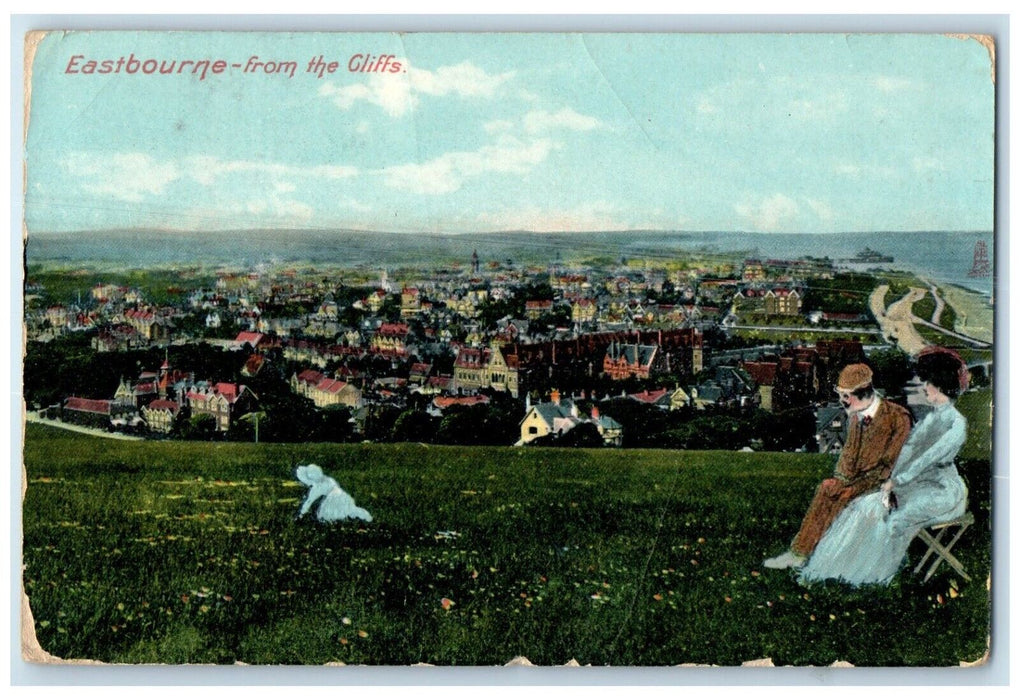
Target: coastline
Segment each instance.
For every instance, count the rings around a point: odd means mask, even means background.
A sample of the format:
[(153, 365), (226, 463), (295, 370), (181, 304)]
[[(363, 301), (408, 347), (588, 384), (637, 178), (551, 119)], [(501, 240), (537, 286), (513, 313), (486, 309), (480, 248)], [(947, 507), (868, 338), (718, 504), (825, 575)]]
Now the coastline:
[(935, 282), (947, 305), (953, 308), (956, 314), (955, 331), (989, 343), (993, 343), (994, 315), (994, 308), (990, 303), (986, 295), (958, 285), (949, 283), (941, 283)]

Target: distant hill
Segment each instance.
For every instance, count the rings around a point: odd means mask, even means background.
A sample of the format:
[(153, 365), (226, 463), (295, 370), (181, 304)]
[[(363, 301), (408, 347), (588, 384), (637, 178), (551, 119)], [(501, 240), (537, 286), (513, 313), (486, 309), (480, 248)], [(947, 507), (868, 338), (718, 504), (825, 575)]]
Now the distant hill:
[(228, 230), (212, 232), (133, 230), (32, 234), (27, 241), (28, 263), (43, 262), (74, 265), (91, 263), (112, 264), (127, 267), (164, 267), (174, 264), (249, 267), (265, 264), (303, 264), (350, 267), (393, 268), (410, 265), (433, 268), (448, 265), (469, 265), (472, 253), (477, 250), (481, 261), (544, 266), (590, 260), (615, 263), (624, 260), (672, 261), (681, 257), (770, 258), (826, 257), (835, 260), (850, 258), (865, 247), (895, 258), (895, 267), (938, 279), (990, 290), (991, 280), (968, 280), (976, 244), (981, 240), (994, 253), (994, 239), (991, 232), (924, 232), (808, 233), (796, 234), (728, 232), (614, 231), (565, 233), (489, 232), (455, 234), (421, 233), (388, 233), (326, 229), (320, 230)]

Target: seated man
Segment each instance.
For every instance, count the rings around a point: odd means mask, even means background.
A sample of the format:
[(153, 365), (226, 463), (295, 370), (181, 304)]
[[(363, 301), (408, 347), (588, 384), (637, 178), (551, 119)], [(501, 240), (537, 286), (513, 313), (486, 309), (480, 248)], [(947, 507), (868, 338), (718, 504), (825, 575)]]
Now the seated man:
[(789, 550), (781, 555), (765, 560), (764, 566), (772, 569), (798, 568), (804, 564), (825, 532), (843, 509), (857, 496), (877, 490), (888, 477), (912, 426), (910, 415), (906, 409), (889, 401), (884, 401), (874, 392), (872, 370), (865, 364), (851, 364), (843, 369), (838, 380), (836, 392), (850, 419), (847, 439), (838, 460), (833, 477), (824, 480), (818, 487), (800, 528)]

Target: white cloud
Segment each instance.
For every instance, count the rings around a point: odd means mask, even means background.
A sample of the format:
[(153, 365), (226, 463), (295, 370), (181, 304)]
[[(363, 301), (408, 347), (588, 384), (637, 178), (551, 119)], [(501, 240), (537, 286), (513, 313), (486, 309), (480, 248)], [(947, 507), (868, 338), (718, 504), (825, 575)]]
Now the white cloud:
[(194, 227), (201, 229), (213, 229), (225, 227), (297, 227), (311, 223), (315, 216), (315, 211), (309, 204), (275, 194), (271, 194), (264, 197), (242, 200), (238, 200), (228, 197), (220, 197), (205, 205), (181, 213), (180, 218)]
[(208, 185), (224, 175), (241, 173), (279, 178), (312, 178), (341, 179), (358, 175), (358, 169), (351, 166), (319, 165), (309, 166), (296, 166), (279, 163), (239, 160), (224, 160), (211, 156), (191, 156), (183, 159), (181, 165), (183, 172), (199, 183)]
[(488, 133), (495, 133), (511, 131), (515, 125), (514, 121), (503, 119), (487, 121), (483, 126), (484, 130)]
[(818, 74), (809, 81), (797, 76), (768, 73), (753, 79), (739, 78), (712, 86), (699, 93), (692, 95), (694, 116), (706, 125), (714, 128), (735, 129), (745, 132), (749, 129), (779, 129), (785, 132), (790, 128), (790, 120), (823, 124), (828, 124), (853, 113), (858, 95), (862, 87), (859, 83), (847, 82), (845, 78)]
[(912, 161), (912, 167), (917, 172), (943, 171), (947, 170), (940, 159), (929, 156), (927, 157), (915, 157)]
[(603, 126), (603, 122), (596, 118), (579, 113), (569, 107), (565, 107), (555, 112), (544, 110), (531, 110), (518, 119), (499, 119), (486, 122), (483, 127), (487, 133), (506, 133), (515, 132), (536, 135), (544, 134), (556, 130), (581, 131), (589, 131)]
[(341, 179), (358, 175), (358, 169), (350, 166), (324, 165), (296, 166), (279, 163), (238, 160), (225, 160), (212, 156), (186, 156), (181, 158), (158, 160), (147, 154), (134, 152), (116, 153), (75, 152), (68, 155), (62, 164), (70, 175), (79, 178), (82, 191), (130, 202), (141, 202), (145, 197), (163, 194), (167, 186), (175, 182), (190, 180), (209, 187), (226, 176), (241, 174), (265, 177), (271, 180), (270, 186), (278, 192), (288, 192), (297, 189), (289, 180), (302, 178)]
[(470, 179), (486, 173), (526, 173), (547, 158), (550, 152), (562, 145), (548, 136), (548, 132), (559, 130), (586, 131), (600, 127), (602, 123), (596, 118), (581, 114), (568, 107), (554, 112), (543, 110), (532, 110), (518, 119), (497, 119), (483, 123), (483, 129), (496, 138), (494, 143), (487, 144), (473, 151), (449, 152), (423, 163), (409, 163), (390, 166), (380, 170), (388, 186), (407, 192), (418, 194), (447, 194), (458, 190)]
[(881, 75), (883, 76), (876, 76), (873, 81), (874, 86), (879, 90), (886, 93), (898, 92), (913, 88), (915, 85), (914, 81), (907, 79)]
[(627, 230), (633, 227), (619, 219), (617, 208), (605, 202), (595, 202), (572, 208), (562, 209), (544, 209), (536, 207), (511, 208), (478, 214), (477, 221), (478, 227), (494, 231), (576, 232), (620, 230)]
[(711, 100), (705, 97), (700, 98), (696, 106), (697, 112), (701, 114), (714, 114), (717, 110), (715, 103)]
[(897, 177), (897, 168), (890, 166), (874, 165), (870, 164), (844, 163), (838, 163), (833, 166), (833, 172), (838, 175), (854, 179), (870, 178), (875, 179), (891, 179)]
[(99, 156), (88, 153), (77, 152), (67, 156), (62, 164), (71, 176), (79, 177), (84, 191), (128, 202), (141, 202), (146, 196), (162, 194), (166, 186), (181, 177), (182, 173), (174, 162), (160, 162), (147, 154), (135, 152), (118, 153)]
[(364, 101), (382, 108), (390, 116), (399, 117), (414, 109), (420, 101), (419, 95), (440, 97), (452, 94), (464, 97), (492, 97), (500, 87), (514, 76), (514, 71), (491, 75), (468, 61), (456, 65), (439, 67), (434, 71), (409, 66), (406, 72), (396, 73), (370, 74), (364, 83), (340, 86), (329, 83), (322, 85), (318, 92), (320, 96), (330, 98), (339, 109), (348, 110), (356, 103)]
[(805, 201), (818, 219), (823, 222), (832, 222), (835, 218), (835, 213), (830, 204), (824, 201), (809, 198), (805, 198)]
[(808, 121), (821, 121), (829, 119), (838, 114), (846, 113), (849, 108), (849, 103), (845, 94), (841, 92), (831, 92), (814, 99), (797, 99), (790, 101), (787, 107), (789, 115), (793, 118)]
[(759, 198), (755, 201), (739, 203), (734, 205), (734, 209), (738, 215), (750, 224), (753, 230), (766, 232), (777, 231), (794, 222), (800, 213), (800, 208), (794, 200), (787, 196), (779, 193)]
[(188, 156), (159, 160), (145, 153), (100, 153), (76, 152), (64, 157), (63, 166), (77, 180), (81, 191), (137, 205), (155, 197), (167, 197), (167, 188), (176, 184), (198, 183), (203, 186), (202, 204), (189, 210), (180, 210), (179, 218), (207, 228), (239, 225), (301, 225), (312, 221), (316, 212), (311, 206), (293, 196), (301, 187), (300, 182), (310, 180), (340, 180), (358, 175), (358, 168), (339, 165), (296, 166), (280, 163), (243, 160), (226, 160), (213, 156)]
[(601, 126), (601, 122), (595, 118), (581, 114), (568, 107), (552, 113), (544, 110), (535, 110), (526, 114), (523, 119), (524, 130), (530, 134), (544, 133), (553, 129), (565, 129), (579, 131), (588, 131)]
[(459, 190), (467, 179), (486, 173), (526, 173), (534, 166), (545, 160), (556, 145), (550, 139), (538, 139), (527, 141), (504, 135), (494, 144), (486, 145), (474, 151), (449, 152), (424, 163), (412, 163), (390, 166), (380, 170), (387, 185), (396, 189), (417, 194), (445, 194)]

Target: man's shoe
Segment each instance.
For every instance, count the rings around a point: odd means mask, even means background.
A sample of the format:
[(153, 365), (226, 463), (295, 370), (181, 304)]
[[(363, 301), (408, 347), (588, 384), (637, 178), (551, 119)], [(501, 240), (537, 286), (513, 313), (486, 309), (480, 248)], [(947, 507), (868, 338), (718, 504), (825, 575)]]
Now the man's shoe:
[(806, 557), (797, 554), (792, 551), (787, 551), (780, 555), (763, 561), (763, 566), (767, 568), (774, 569), (801, 568), (806, 561)]

